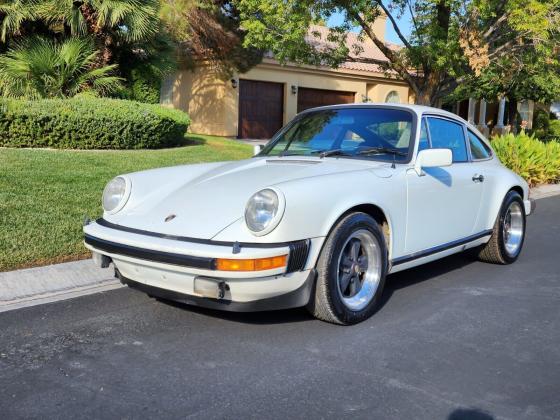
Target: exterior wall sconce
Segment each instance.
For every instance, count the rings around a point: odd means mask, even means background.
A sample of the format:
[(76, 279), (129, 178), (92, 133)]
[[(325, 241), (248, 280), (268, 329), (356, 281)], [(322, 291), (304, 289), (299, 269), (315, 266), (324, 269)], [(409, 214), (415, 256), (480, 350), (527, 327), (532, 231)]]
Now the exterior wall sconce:
[(295, 85), (291, 85), (291, 93), (294, 95), (296, 95), (298, 91), (298, 87)]
[(232, 78), (231, 81), (231, 85), (233, 89), (236, 89), (238, 86), (238, 80), (234, 78)]

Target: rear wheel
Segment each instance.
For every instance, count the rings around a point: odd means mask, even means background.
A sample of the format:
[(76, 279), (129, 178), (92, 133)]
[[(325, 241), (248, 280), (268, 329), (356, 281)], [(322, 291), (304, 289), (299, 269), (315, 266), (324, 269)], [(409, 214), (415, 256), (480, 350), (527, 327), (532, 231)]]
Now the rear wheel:
[(315, 294), (307, 308), (315, 317), (328, 322), (345, 325), (354, 324), (370, 317), (378, 308), (384, 285), (387, 269), (387, 250), (383, 234), (377, 222), (367, 214), (361, 213), (352, 213), (345, 217), (337, 224), (328, 237), (317, 264), (318, 273)]
[(509, 191), (504, 200), (501, 209), (494, 226), (492, 235), (489, 241), (482, 249), (479, 254), (479, 258), (483, 261), (498, 264), (510, 264), (516, 261), (522, 249), (525, 237), (526, 219), (524, 203), (520, 195), (515, 191)]

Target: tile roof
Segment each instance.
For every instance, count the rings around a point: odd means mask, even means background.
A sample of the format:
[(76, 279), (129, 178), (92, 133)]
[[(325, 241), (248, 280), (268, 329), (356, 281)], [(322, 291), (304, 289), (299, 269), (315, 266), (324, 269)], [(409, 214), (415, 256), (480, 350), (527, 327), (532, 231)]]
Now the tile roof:
[[(381, 62), (387, 62), (388, 60), (378, 47), (367, 37), (362, 42), (358, 38), (358, 34), (353, 32), (348, 32), (346, 40), (346, 44), (350, 51), (350, 57), (355, 58), (361, 58), (373, 60)], [(327, 40), (330, 31), (328, 27), (317, 25), (312, 25), (306, 38), (308, 42), (317, 48), (332, 46), (335, 45)], [(339, 67), (345, 69), (378, 73), (383, 71), (380, 65), (373, 63), (368, 63), (352, 61), (347, 61), (342, 63)], [(389, 48), (397, 50), (400, 47), (394, 44), (386, 43)], [(362, 50), (359, 54), (355, 54), (354, 47), (357, 44)]]

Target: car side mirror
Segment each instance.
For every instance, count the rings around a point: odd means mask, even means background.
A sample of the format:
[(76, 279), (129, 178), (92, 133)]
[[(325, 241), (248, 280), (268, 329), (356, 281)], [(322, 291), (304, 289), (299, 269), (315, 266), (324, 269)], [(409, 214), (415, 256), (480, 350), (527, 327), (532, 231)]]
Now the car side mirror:
[(423, 175), (423, 168), (437, 167), (441, 167), (450, 166), (452, 163), (452, 151), (449, 149), (441, 148), (439, 149), (429, 149), (421, 150), (417, 155), (415, 164), (414, 168), (419, 176)]
[(265, 145), (259, 144), (255, 145), (254, 144), (253, 151), (253, 156), (255, 156), (257, 155), (263, 150), (264, 146)]

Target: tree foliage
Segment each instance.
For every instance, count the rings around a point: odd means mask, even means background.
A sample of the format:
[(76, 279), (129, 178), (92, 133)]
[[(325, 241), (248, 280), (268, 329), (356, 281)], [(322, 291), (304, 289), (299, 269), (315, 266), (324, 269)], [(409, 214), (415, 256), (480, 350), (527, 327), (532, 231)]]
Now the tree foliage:
[(54, 98), (71, 97), (77, 94), (86, 92), (96, 95), (105, 95), (113, 93), (119, 89), (121, 79), (114, 75), (115, 65), (110, 65), (99, 67), (92, 66), (98, 55), (90, 39), (71, 38), (61, 42), (52, 41), (42, 38), (30, 38), (18, 44), (4, 55), (0, 55), (0, 92), (4, 97), (37, 99), (42, 98)]
[(222, 72), (227, 77), (234, 71), (245, 72), (262, 60), (262, 51), (251, 46), (244, 46), (245, 31), (240, 26), (240, 19), (239, 12), (232, 1), (226, 0), (168, 0), (163, 3), (161, 14), (168, 30), (177, 41), (180, 46), (180, 59), (191, 65), (200, 60), (204, 61), (212, 65)]
[(100, 58), (103, 65), (112, 62), (115, 51), (127, 44), (136, 43), (148, 40), (159, 31), (159, 0), (16, 0), (0, 3), (0, 16), (3, 15), (0, 34), (2, 42), (6, 42), (30, 35), (39, 35), (55, 37), (67, 36), (80, 37), (88, 35), (93, 38), (98, 49), (102, 51)]
[[(509, 87), (522, 91), (520, 82), (523, 74), (535, 75), (535, 80), (544, 79), (555, 70), (555, 60), (550, 60), (550, 54), (556, 44), (559, 19), (559, 0), (394, 0), (389, 2), (380, 0), (235, 0), (241, 14), (241, 24), (248, 32), (244, 45), (270, 50), (281, 62), (292, 61), (306, 64), (336, 66), (345, 61), (364, 61), (377, 63), (389, 74), (395, 75), (407, 82), (414, 93), (418, 103), (433, 105), (467, 83), (472, 87), (477, 86), (482, 96), (506, 94)], [(345, 18), (341, 24), (331, 28), (327, 44), (310, 42), (308, 36), (310, 25), (319, 20), (327, 20), (334, 12), (342, 14)], [(368, 39), (375, 44), (388, 60), (380, 62), (359, 56), (363, 46), (347, 44), (347, 30), (359, 29), (359, 39)], [(402, 44), (402, 48), (396, 48), (384, 42), (372, 29), (372, 25), (382, 14), (386, 15)], [(398, 21), (406, 12), (411, 16), (412, 31), (408, 37)], [(506, 73), (513, 82), (490, 86), (491, 80), (507, 81)]]
[(21, 50), (22, 41), (37, 36), (58, 43), (70, 38), (89, 39), (99, 53), (95, 55), (95, 61), (90, 64), (92, 68), (104, 68), (110, 65), (125, 80), (124, 89), (119, 91), (119, 97), (152, 102), (159, 94), (159, 88), (162, 76), (176, 68), (178, 59), (180, 63), (193, 66), (197, 60), (205, 60), (222, 70), (225, 76), (235, 70), (244, 72), (261, 60), (262, 54), (254, 48), (244, 48), (243, 44), (245, 32), (239, 28), (239, 14), (231, 1), (217, 0), (0, 0), (0, 55), (16, 45)]
[[(492, 49), (472, 48), (472, 43), (467, 41), (467, 36), (463, 38), (465, 52), (473, 71), (465, 75), (460, 86), (455, 92), (455, 96), (464, 97), (468, 94), (480, 98), (494, 98), (504, 96), (512, 103), (524, 99), (530, 99), (541, 102), (548, 103), (560, 97), (560, 57), (559, 44), (560, 2), (516, 1), (506, 4), (501, 12), (490, 7), (499, 7), (498, 2), (474, 2), (469, 19), (466, 23), (464, 31), (478, 34), (485, 30), (480, 38), (485, 39), (485, 45), (497, 45)], [(501, 13), (497, 21), (494, 15)], [(498, 23), (501, 18), (506, 23)]]

